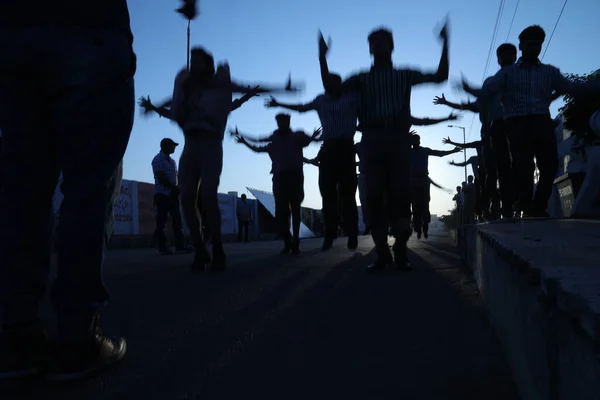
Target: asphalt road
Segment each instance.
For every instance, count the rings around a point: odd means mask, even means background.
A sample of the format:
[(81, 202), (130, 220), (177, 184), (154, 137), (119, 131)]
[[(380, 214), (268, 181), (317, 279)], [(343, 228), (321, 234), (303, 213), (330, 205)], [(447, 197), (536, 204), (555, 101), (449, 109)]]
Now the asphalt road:
[(120, 366), (88, 381), (64, 386), (51, 386), (38, 382), (0, 392), (0, 399), (94, 400), (99, 399), (236, 399), (243, 398), (278, 399), (409, 399), (512, 400), (518, 397), (498, 341), (479, 302), (474, 282), (459, 267), (458, 259), (448, 237), (440, 233), (425, 240), (411, 239), (409, 256), (414, 268), (412, 272), (387, 271), (377, 276), (368, 275), (363, 268), (374, 260), (371, 238), (361, 238), (358, 251), (352, 253), (345, 248), (345, 241), (339, 241), (329, 253), (319, 253), (320, 240), (307, 240), (302, 243), (302, 254), (281, 256), (279, 242), (245, 243), (226, 245), (230, 266), (227, 272), (216, 276), (192, 274), (188, 268), (192, 254), (161, 256), (153, 249), (110, 251), (106, 261), (106, 280), (112, 299), (103, 316), (103, 328), (106, 333), (123, 335), (128, 339), (129, 357)]

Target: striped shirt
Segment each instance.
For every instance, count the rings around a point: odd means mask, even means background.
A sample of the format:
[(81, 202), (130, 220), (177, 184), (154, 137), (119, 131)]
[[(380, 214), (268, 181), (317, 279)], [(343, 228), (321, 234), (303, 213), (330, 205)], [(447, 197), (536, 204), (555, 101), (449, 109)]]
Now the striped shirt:
[(345, 87), (350, 90), (358, 92), (360, 103), (358, 118), (364, 132), (389, 128), (400, 132), (409, 131), (411, 123), (410, 103), (411, 91), (412, 86), (425, 82), (425, 75), (419, 71), (406, 69), (398, 69), (391, 66), (387, 67), (373, 67), (367, 72), (363, 72), (352, 76), (344, 82)]
[(158, 194), (171, 195), (171, 189), (160, 182), (157, 176), (157, 173), (162, 172), (166, 179), (173, 185), (177, 185), (178, 176), (177, 171), (177, 166), (175, 161), (170, 156), (165, 153), (161, 151), (153, 158), (152, 163), (152, 167), (155, 179), (155, 193)]
[(314, 110), (318, 113), (322, 128), (322, 138), (325, 140), (345, 138), (352, 139), (356, 131), (357, 121), (357, 116), (359, 108), (359, 98), (357, 94), (353, 92), (349, 92), (344, 94), (337, 98), (326, 94), (319, 95), (310, 103), (301, 106), (301, 111), (307, 111)]
[(540, 62), (539, 60), (535, 63), (528, 63), (521, 58), (513, 65), (504, 67), (494, 76), (487, 79), (483, 85), (481, 93), (484, 101), (491, 101), (495, 95), (502, 94), (503, 114), (504, 118), (538, 115), (550, 115), (549, 107), (553, 99), (553, 92), (555, 91), (560, 94), (570, 93), (575, 94), (589, 94), (600, 93), (600, 80), (583, 83), (573, 83), (563, 76), (558, 68)]

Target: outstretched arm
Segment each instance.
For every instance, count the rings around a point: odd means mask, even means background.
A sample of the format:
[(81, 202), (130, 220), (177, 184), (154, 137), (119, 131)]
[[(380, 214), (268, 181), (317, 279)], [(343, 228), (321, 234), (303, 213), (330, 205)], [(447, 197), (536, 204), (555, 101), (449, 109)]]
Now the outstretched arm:
[(259, 146), (252, 144), (248, 143), (244, 137), (240, 136), (236, 138), (238, 142), (239, 143), (243, 144), (248, 148), (254, 152), (261, 153), (268, 152), (269, 146), (270, 145), (263, 146)]
[(269, 85), (244, 85), (231, 81), (230, 86), (231, 90), (236, 93), (249, 93), (253, 92), (258, 93), (280, 93), (284, 92), (291, 93), (296, 93), (300, 91), (299, 87), (292, 86), (291, 79), (289, 77), (288, 81), (284, 87), (269, 87)]
[(458, 119), (458, 116), (454, 114), (450, 114), (448, 117), (442, 118), (418, 118), (411, 116), (411, 125), (421, 126), (425, 126), (434, 125), (442, 122), (454, 120)]
[(472, 149), (478, 148), (481, 144), (481, 140), (467, 143), (461, 143), (452, 141), (449, 137), (447, 138), (442, 139), (442, 143), (447, 144), (453, 145), (462, 149), (467, 148), (474, 148)]
[(429, 149), (431, 150), (427, 153), (432, 156), (443, 157), (462, 151), (461, 150), (459, 147), (454, 148), (454, 149), (446, 151), (437, 150)]
[(448, 80), (449, 74), (449, 55), (448, 57), (449, 42), (448, 23), (446, 23), (440, 32), (439, 36), (443, 43), (443, 47), (437, 71), (433, 73), (421, 73), (418, 79), (412, 84), (427, 83), (442, 83)]
[(229, 131), (230, 135), (235, 137), (238, 138), (242, 138), (247, 141), (258, 143), (267, 143), (272, 141), (273, 135), (263, 136), (254, 136), (243, 133), (240, 133), (237, 127), (234, 129), (230, 129)]
[(233, 111), (242, 106), (242, 105), (253, 97), (258, 96), (258, 92), (256, 91), (260, 88), (257, 85), (252, 92), (244, 94), (241, 98), (234, 100), (231, 105), (231, 111)]
[(466, 103), (455, 103), (451, 102), (446, 99), (444, 93), (440, 96), (436, 96), (433, 101), (433, 105), (445, 105), (458, 110), (471, 111), (476, 113), (480, 113), (480, 107), (478, 103), (471, 103), (470, 101)]
[(288, 104), (282, 103), (277, 100), (271, 96), (271, 98), (265, 102), (265, 106), (268, 108), (278, 107), (302, 113), (307, 112), (312, 110), (316, 110), (317, 105), (316, 103), (316, 99), (309, 103), (305, 104)]
[(164, 117), (168, 119), (173, 120), (172, 112), (167, 106), (171, 104), (171, 101), (169, 100), (159, 107), (153, 105), (151, 101), (149, 96), (147, 97), (141, 97), (138, 102), (138, 105), (144, 109), (144, 113), (147, 114), (151, 112), (156, 112), (159, 116)]

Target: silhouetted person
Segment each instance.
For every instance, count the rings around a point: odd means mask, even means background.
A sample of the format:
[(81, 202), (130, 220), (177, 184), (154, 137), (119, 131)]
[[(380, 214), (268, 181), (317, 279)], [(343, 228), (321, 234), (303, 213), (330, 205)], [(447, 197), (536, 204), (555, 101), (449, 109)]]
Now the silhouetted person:
[[(71, 0), (56, 2), (32, 0), (26, 2), (0, 1), (0, 50), (2, 61), (0, 80), (0, 125), (5, 139), (1, 166), (12, 173), (5, 174), (0, 197), (0, 378), (15, 378), (31, 376), (45, 370), (50, 381), (66, 381), (85, 377), (123, 359), (127, 346), (122, 338), (107, 338), (100, 333), (98, 314), (109, 298), (101, 276), (105, 250), (113, 228), (112, 207), (121, 187), (123, 158), (130, 136), (135, 105), (133, 77), (136, 69), (127, 3), (123, 0), (91, 3)], [(57, 231), (57, 275), (50, 295), (57, 314), (57, 341), (48, 363), (49, 342), (38, 320), (38, 303), (45, 295), (50, 264), (51, 222), (49, 207), (61, 170), (64, 176), (61, 188), (63, 199)]]
[[(291, 251), (295, 254), (299, 254), (299, 232), (301, 221), (301, 204), (304, 199), (303, 151), (321, 132), (317, 129), (311, 137), (300, 131), (293, 131), (290, 126), (290, 114), (277, 114), (276, 119), (278, 128), (270, 137), (270, 142), (264, 146), (252, 145), (247, 141), (248, 136), (240, 134), (238, 130), (232, 131), (239, 142), (245, 145), (254, 152), (262, 153), (268, 153), (272, 161), (273, 183), (273, 192), (275, 199), (275, 217), (278, 223), (279, 233), (284, 242), (284, 248), (281, 253), (285, 254)], [(290, 213), (291, 213), (293, 237), (290, 231)]]
[(422, 234), (428, 239), (428, 227), (431, 217), (429, 208), (430, 198), (430, 187), (431, 181), (429, 177), (428, 166), (428, 160), (429, 156), (443, 157), (460, 151), (458, 148), (453, 150), (447, 151), (434, 150), (420, 145), (420, 136), (414, 133), (411, 137), (412, 148), (410, 152), (410, 191), (412, 211), (413, 227), (419, 240)]
[(452, 200), (455, 201), (455, 205), (457, 209), (459, 209), (461, 205), (462, 199), (462, 188), (461, 186), (457, 186), (456, 189), (456, 193), (453, 198)]
[(185, 250), (180, 209), (177, 167), (176, 162), (171, 157), (178, 143), (168, 138), (163, 138), (160, 143), (161, 151), (152, 159), (152, 167), (155, 180), (155, 187), (154, 204), (156, 212), (156, 223), (155, 238), (157, 239), (159, 250), (162, 254), (172, 254), (172, 252), (167, 246), (167, 239), (165, 229), (169, 214), (171, 215), (173, 231), (175, 238), (176, 250), (181, 251)]
[(236, 215), (238, 220), (238, 241), (242, 242), (242, 232), (244, 235), (244, 241), (247, 242), (249, 241), (249, 227), (252, 220), (252, 209), (251, 204), (247, 202), (247, 196), (242, 193), (240, 202), (237, 203)]
[[(547, 207), (558, 165), (557, 146), (554, 136), (554, 124), (550, 116), (549, 105), (557, 96), (565, 93), (580, 94), (591, 94), (600, 92), (600, 81), (592, 81), (585, 83), (574, 83), (565, 78), (556, 67), (544, 64), (538, 59), (545, 37), (545, 32), (540, 26), (534, 25), (523, 30), (519, 36), (519, 45), (522, 55), (515, 64), (503, 68), (495, 75), (487, 80), (478, 94), (480, 99), (489, 101), (499, 94), (502, 96), (503, 112), (511, 157), (515, 191), (517, 198), (517, 210), (527, 216), (547, 216)], [(539, 181), (534, 196), (533, 189), (534, 157), (539, 171)], [(469, 85), (463, 81), (464, 88), (469, 90)]]
[[(226, 268), (226, 256), (222, 245), (221, 230), (221, 215), (218, 203), (218, 189), (223, 163), (223, 148), (222, 143), (228, 117), (232, 109), (231, 100), (233, 93), (260, 93), (272, 91), (272, 89), (245, 87), (232, 81), (228, 64), (221, 64), (215, 72), (214, 58), (205, 49), (195, 48), (191, 51), (190, 70), (181, 70), (175, 80), (171, 106), (172, 117), (184, 131), (185, 142), (179, 165), (179, 173), (182, 206), (185, 218), (196, 249), (196, 255), (191, 266), (192, 271), (203, 271), (212, 258), (211, 270), (222, 271)], [(202, 204), (207, 226), (211, 236), (212, 257), (206, 249), (198, 211), (198, 194), (202, 197)], [(281, 90), (293, 91), (289, 82), (287, 87)]]
[[(367, 205), (371, 213), (372, 235), (379, 259), (368, 270), (378, 271), (394, 261), (398, 268), (405, 270), (411, 270), (407, 256), (407, 242), (411, 234), (410, 221), (411, 216), (409, 191), (410, 181), (410, 128), (411, 124), (410, 101), (412, 86), (424, 83), (443, 83), (449, 78), (447, 26), (440, 33), (444, 46), (437, 72), (425, 73), (417, 70), (394, 68), (392, 60), (394, 45), (392, 33), (385, 29), (377, 29), (368, 36), (370, 52), (373, 57), (374, 63), (370, 70), (352, 76), (344, 82), (345, 90), (357, 91), (361, 101), (358, 117), (363, 132), (361, 142), (361, 169), (365, 176), (365, 187), (367, 194)], [(388, 243), (388, 228), (391, 224), (396, 237), (392, 256)], [(326, 59), (322, 56), (322, 63), (326, 66)]]
[[(280, 103), (274, 97), (266, 105), (270, 107), (281, 107), (300, 112), (317, 111), (323, 131), (322, 137), (323, 141), (319, 159), (319, 187), (323, 202), (323, 213), (325, 225), (325, 232), (322, 250), (325, 251), (331, 248), (338, 235), (338, 229), (341, 217), (343, 231), (348, 235), (347, 248), (354, 251), (358, 245), (358, 213), (356, 201), (357, 179), (354, 143), (353, 139), (356, 129), (359, 98), (356, 92), (344, 90), (341, 77), (336, 74), (326, 73), (322, 76), (325, 93), (319, 95), (309, 103), (292, 105)], [(322, 55), (328, 50), (322, 36), (320, 36), (319, 49)]]

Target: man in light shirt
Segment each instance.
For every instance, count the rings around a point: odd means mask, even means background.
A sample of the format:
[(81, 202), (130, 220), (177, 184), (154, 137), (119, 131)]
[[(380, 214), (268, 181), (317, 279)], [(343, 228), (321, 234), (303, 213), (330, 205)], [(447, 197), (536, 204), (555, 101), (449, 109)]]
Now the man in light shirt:
[(158, 242), (159, 250), (161, 254), (172, 254), (172, 252), (167, 246), (167, 239), (165, 229), (169, 214), (171, 215), (176, 248), (177, 251), (185, 251), (184, 239), (180, 209), (177, 164), (171, 157), (178, 143), (169, 138), (163, 138), (160, 143), (161, 151), (152, 159), (152, 167), (155, 180), (155, 188), (154, 205), (156, 213), (156, 224), (155, 237)]
[[(289, 82), (285, 88), (275, 89), (257, 88), (258, 85), (245, 86), (232, 82), (228, 64), (221, 64), (216, 71), (213, 56), (203, 48), (194, 48), (191, 52), (190, 70), (183, 69), (176, 75), (171, 104), (171, 116), (183, 130), (185, 138), (184, 146), (179, 163), (179, 175), (182, 207), (196, 250), (196, 255), (191, 266), (192, 271), (203, 271), (211, 262), (211, 271), (223, 271), (226, 267), (226, 256), (222, 245), (221, 230), (221, 215), (218, 203), (218, 190), (223, 163), (223, 138), (231, 105), (232, 93), (260, 93), (278, 90), (285, 91), (296, 91)], [(200, 214), (206, 218), (206, 224), (211, 236), (212, 256), (206, 248), (201, 227)], [(200, 196), (204, 212), (198, 213), (198, 196)]]
[[(549, 215), (546, 210), (558, 164), (556, 142), (554, 138), (554, 123), (550, 116), (549, 106), (557, 95), (569, 93), (574, 94), (587, 94), (600, 93), (600, 81), (592, 81), (584, 83), (573, 83), (563, 76), (558, 68), (543, 63), (538, 59), (546, 34), (540, 26), (534, 25), (523, 30), (519, 36), (519, 47), (522, 56), (515, 64), (503, 68), (494, 76), (486, 80), (480, 92), (476, 93), (481, 100), (488, 101), (498, 94), (502, 94), (503, 111), (512, 162), (512, 167), (518, 212), (522, 211), (525, 216), (541, 217)], [(539, 182), (534, 195), (534, 157), (539, 171)], [(470, 86), (463, 82), (466, 91)]]

